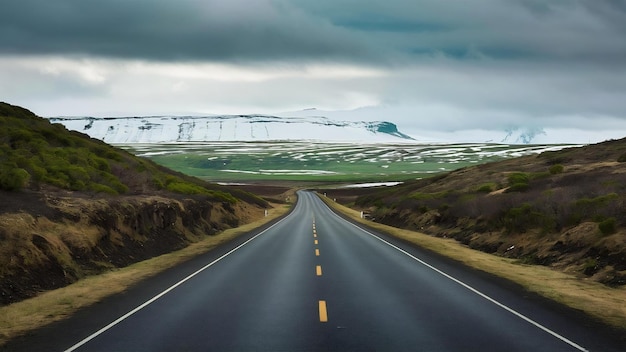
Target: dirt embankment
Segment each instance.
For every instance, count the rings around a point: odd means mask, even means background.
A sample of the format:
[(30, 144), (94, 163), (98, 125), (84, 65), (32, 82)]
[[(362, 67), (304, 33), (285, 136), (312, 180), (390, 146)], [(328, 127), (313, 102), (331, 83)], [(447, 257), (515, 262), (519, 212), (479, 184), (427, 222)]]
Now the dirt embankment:
[(433, 236), (454, 239), (470, 248), (505, 257), (518, 259), (519, 264), (530, 264), (546, 266), (584, 278), (590, 279), (614, 287), (626, 285), (626, 232), (621, 231), (608, 235), (602, 235), (598, 229), (598, 224), (593, 222), (585, 222), (556, 233), (547, 234), (535, 229), (522, 233), (511, 234), (503, 230), (497, 231), (485, 230), (486, 226), (483, 219), (460, 218), (449, 221), (436, 211), (430, 211), (424, 214), (390, 213), (376, 220), (387, 225), (419, 231)]
[(518, 259), (520, 263), (543, 265), (614, 287), (626, 285), (626, 138), (578, 148), (571, 148), (464, 168), (425, 179), (408, 181), (400, 185), (366, 192), (338, 190), (325, 190), (332, 199), (367, 213), (372, 220), (388, 225), (426, 233), (434, 236), (453, 238), (471, 248), (505, 257)]
[(1, 193), (0, 199), (0, 239), (0, 304), (4, 305), (33, 296), (39, 292), (64, 286), (86, 276), (121, 267), (152, 257), (179, 249), (206, 236), (215, 235), (224, 230), (253, 220), (262, 216), (265, 209), (242, 202), (217, 202), (204, 196), (181, 196), (177, 198), (154, 196), (123, 196), (94, 199), (63, 195), (22, 194), (18, 197), (11, 193)]

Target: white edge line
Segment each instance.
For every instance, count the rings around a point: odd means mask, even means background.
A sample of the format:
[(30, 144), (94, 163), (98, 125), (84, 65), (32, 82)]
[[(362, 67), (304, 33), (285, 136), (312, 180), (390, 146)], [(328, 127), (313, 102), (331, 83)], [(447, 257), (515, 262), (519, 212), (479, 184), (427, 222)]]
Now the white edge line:
[(290, 216), (287, 216), (251, 238), (234, 248), (205, 266), (199, 269), (155, 296), (117, 319), (89, 336), (67, 349), (63, 352), (71, 352), (81, 347), (90, 341), (113, 327), (137, 312), (146, 307), (168, 293), (200, 273), (228, 256), (239, 249), (263, 234), (279, 224)]
[[(590, 351), (563, 336), (509, 307), (505, 305), (467, 284), (416, 257), (404, 250), (355, 224), (349, 221), (348, 223), (387, 245), (395, 249), (421, 264), (443, 276), (456, 283), (464, 287), (479, 296), (529, 323), (580, 351), (588, 352)], [(343, 220), (343, 219), (331, 209), (331, 212), (336, 216)], [(328, 205), (324, 204), (329, 208)]]

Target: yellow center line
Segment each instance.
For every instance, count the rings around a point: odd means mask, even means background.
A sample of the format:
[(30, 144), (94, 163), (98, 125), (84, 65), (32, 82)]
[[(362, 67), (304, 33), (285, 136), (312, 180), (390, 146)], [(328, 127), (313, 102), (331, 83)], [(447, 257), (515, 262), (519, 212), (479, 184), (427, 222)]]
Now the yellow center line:
[(318, 239), (314, 240), (314, 244), (317, 245), (318, 244), (318, 240), (316, 240)]
[(322, 270), (321, 265), (317, 265), (316, 268), (316, 272), (317, 276), (322, 276)]
[(326, 301), (322, 300), (320, 300), (319, 303), (319, 314), (320, 322), (328, 322), (328, 318), (326, 305)]
[(320, 252), (319, 249), (315, 249), (315, 254), (316, 256), (320, 256)]
[(314, 238), (317, 238), (317, 234), (314, 233), (313, 237), (314, 235)]

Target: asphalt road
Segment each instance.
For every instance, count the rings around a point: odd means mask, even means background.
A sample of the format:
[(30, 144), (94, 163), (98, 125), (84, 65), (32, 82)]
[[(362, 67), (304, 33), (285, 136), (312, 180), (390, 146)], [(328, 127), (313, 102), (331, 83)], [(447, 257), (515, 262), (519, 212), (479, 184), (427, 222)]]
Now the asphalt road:
[(368, 351), (624, 351), (624, 346), (616, 334), (578, 313), (525, 292), (517, 286), (462, 266), (453, 261), (354, 225), (335, 214), (312, 193), (300, 191), (298, 202), (291, 214), (260, 232), (256, 232), (139, 284), (128, 292), (112, 297), (65, 320), (34, 332), (5, 346), (2, 350), (19, 351)]

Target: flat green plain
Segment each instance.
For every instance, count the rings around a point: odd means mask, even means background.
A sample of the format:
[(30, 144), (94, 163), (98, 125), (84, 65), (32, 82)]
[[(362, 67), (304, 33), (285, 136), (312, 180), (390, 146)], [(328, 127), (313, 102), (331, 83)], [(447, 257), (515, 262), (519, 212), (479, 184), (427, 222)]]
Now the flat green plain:
[(136, 144), (119, 146), (137, 155), (149, 158), (160, 164), (177, 171), (211, 181), (241, 182), (258, 180), (289, 181), (350, 182), (369, 181), (399, 181), (422, 178), (468, 166), (552, 150), (556, 150), (576, 145), (519, 145), (484, 143), (444, 144), (367, 144), (348, 142), (270, 141), (272, 142), (218, 142), (171, 144)]

